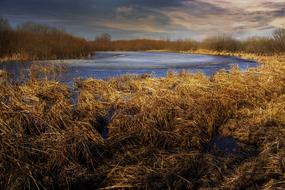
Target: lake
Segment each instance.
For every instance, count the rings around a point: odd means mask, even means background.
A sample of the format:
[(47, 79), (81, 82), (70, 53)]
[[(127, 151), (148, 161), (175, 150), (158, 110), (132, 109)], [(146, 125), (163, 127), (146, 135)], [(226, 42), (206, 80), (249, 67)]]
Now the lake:
[[(67, 84), (72, 85), (74, 78), (87, 78), (91, 77), (99, 79), (106, 79), (127, 74), (138, 74), (151, 73), (156, 77), (162, 77), (166, 76), (167, 72), (170, 71), (178, 72), (182, 70), (186, 70), (194, 73), (201, 72), (209, 76), (222, 69), (226, 70), (230, 70), (233, 65), (237, 65), (242, 71), (252, 67), (257, 67), (258, 64), (254, 61), (241, 59), (236, 57), (203, 55), (195, 54), (186, 54), (162, 52), (97, 52), (95, 55), (87, 59), (66, 60), (58, 61), (60, 60), (52, 61), (41, 61), (42, 64), (50, 63), (55, 64), (63, 64), (67, 71), (65, 71), (58, 75), (57, 75), (55, 79)], [(26, 77), (27, 74), (31, 65), (31, 62), (7, 62), (5, 63), (0, 63), (0, 69), (5, 70), (10, 73), (15, 80), (21, 80)]]

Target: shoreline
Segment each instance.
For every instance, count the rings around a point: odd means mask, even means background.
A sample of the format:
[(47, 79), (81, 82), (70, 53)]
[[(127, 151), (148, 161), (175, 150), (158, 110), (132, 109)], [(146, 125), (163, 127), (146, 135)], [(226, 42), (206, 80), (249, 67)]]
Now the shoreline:
[(7, 62), (21, 62), (32, 61), (30, 62), (35, 61), (54, 61), (69, 60), (78, 59), (82, 59), (90, 57), (91, 54), (88, 56), (75, 57), (71, 58), (59, 59), (52, 58), (44, 59), (33, 58), (29, 58), (29, 56), (25, 56), (16, 54), (8, 57), (7, 56), (5, 57), (0, 57), (0, 63)]
[[(211, 51), (200, 49), (202, 50), (188, 51), (183, 51), (163, 50), (151, 50), (131, 51), (117, 51), (120, 52), (159, 52), (164, 53), (162, 52), (169, 53), (189, 54), (211, 55), (214, 56), (227, 56), (238, 57), (244, 59), (253, 58), (257, 56), (260, 57), (267, 57), (269, 56), (262, 56), (254, 54), (239, 52), (221, 52)], [(62, 59), (50, 58), (45, 59), (29, 58), (29, 56), (25, 56), (16, 54), (8, 57), (0, 57), (0, 63), (3, 62), (8, 62), (17, 61), (21, 62), (28, 61), (46, 61), (65, 60), (84, 59), (89, 57), (91, 56), (80, 57), (66, 58)], [(276, 54), (269, 57), (277, 56), (279, 56)], [(102, 52), (110, 52), (108, 51), (99, 51)], [(110, 51), (113, 52), (117, 52), (115, 51)]]
[[(181, 51), (161, 50), (153, 50), (141, 51), (142, 52), (160, 52), (184, 54), (197, 54), (201, 55), (218, 56), (225, 56), (234, 57), (238, 59), (242, 59), (255, 62), (260, 65), (270, 65), (271, 60), (276, 60), (285, 59), (285, 52), (284, 54), (266, 55), (260, 55), (247, 53), (239, 52), (221, 52), (211, 51), (203, 49), (199, 49), (201, 50), (191, 51)], [(85, 57), (74, 58), (64, 59), (48, 59), (44, 60), (38, 59), (29, 59), (25, 56), (16, 55), (11, 57), (0, 58), (0, 64), (6, 62), (28, 62), (26, 61), (37, 62), (48, 61), (63, 62), (67, 60), (85, 60), (89, 56)], [(127, 52), (131, 52), (129, 51), (124, 51)], [(108, 51), (104, 51), (102, 52), (106, 52)]]

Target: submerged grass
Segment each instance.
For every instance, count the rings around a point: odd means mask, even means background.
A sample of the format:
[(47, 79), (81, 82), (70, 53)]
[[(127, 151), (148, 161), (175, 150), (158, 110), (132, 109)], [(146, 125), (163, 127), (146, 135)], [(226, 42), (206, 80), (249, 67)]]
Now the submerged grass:
[[(251, 57), (263, 63), (260, 67), (241, 72), (235, 67), (229, 72), (221, 71), (209, 78), (202, 74), (178, 73), (169, 73), (167, 77), (158, 79), (149, 75), (133, 76), (123, 76), (105, 81), (92, 79), (74, 81), (80, 93), (76, 104), (72, 104), (70, 100), (71, 95), (67, 87), (55, 81), (41, 80), (31, 80), (24, 84), (14, 85), (5, 79), (1, 82), (0, 101), (0, 133), (1, 137), (0, 154), (0, 189), (124, 189), (128, 188), (151, 189), (285, 189), (285, 56)], [(220, 145), (216, 139), (228, 138)], [(228, 143), (234, 146), (228, 148)]]
[(32, 80), (36, 79), (45, 78), (56, 78), (57, 75), (59, 75), (67, 70), (67, 68), (62, 64), (49, 63), (41, 62), (33, 62), (30, 67), (29, 72), (29, 76), (28, 78)]

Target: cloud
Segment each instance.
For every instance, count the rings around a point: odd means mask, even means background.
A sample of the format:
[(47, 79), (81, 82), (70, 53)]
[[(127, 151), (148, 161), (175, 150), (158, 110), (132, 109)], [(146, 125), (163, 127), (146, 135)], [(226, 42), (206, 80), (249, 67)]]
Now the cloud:
[(132, 7), (128, 6), (124, 6), (116, 8), (116, 13), (120, 15), (122, 14), (123, 15), (129, 15), (133, 13), (134, 9)]
[(280, 17), (275, 19), (270, 23), (272, 27), (273, 26), (279, 28), (285, 28), (285, 15), (284, 17)]
[(156, 20), (156, 17), (155, 17), (151, 15), (148, 16), (143, 18), (139, 18), (134, 20), (121, 20), (123, 21), (117, 20), (119, 19), (113, 21), (111, 20), (105, 20), (99, 24), (102, 26), (103, 26), (114, 29), (128, 31), (139, 32), (137, 31), (144, 32), (153, 33), (166, 32), (166, 30), (164, 30)]
[(184, 28), (194, 32), (201, 37), (204, 36), (214, 35), (220, 33), (226, 33), (231, 34), (237, 37), (248, 36), (244, 34), (247, 33), (254, 35), (261, 35), (268, 34), (267, 30), (272, 30), (276, 27), (284, 23), (284, 17), (279, 16), (285, 16), (285, 1), (275, 1), (275, 2), (264, 0), (258, 1), (260, 2), (250, 0), (246, 1), (242, 0), (237, 1), (223, 0), (201, 0), (199, 1), (187, 1), (183, 2), (184, 7), (175, 7), (163, 10), (161, 12), (170, 19), (171, 25)]
[(214, 35), (220, 33), (228, 33), (240, 38), (246, 37), (250, 35), (269, 35), (271, 31), (284, 25), (285, 9), (285, 0), (190, 0), (79, 0), (0, 0), (0, 13), (9, 19), (13, 24), (18, 24), (29, 20), (64, 27), (73, 33), (92, 38), (101, 32), (109, 32), (116, 38), (147, 37), (155, 37), (166, 36), (172, 38), (184, 38), (189, 37), (201, 39), (209, 35)]
[(236, 1), (228, 0), (201, 0), (201, 2), (206, 2), (213, 5), (218, 6), (225, 9), (232, 10), (236, 9), (237, 10), (243, 10), (243, 12), (255, 12), (257, 11), (268, 12), (280, 9), (280, 4), (281, 6), (283, 5), (284, 7), (284, 0), (257, 0), (259, 1), (253, 0), (234, 0)]

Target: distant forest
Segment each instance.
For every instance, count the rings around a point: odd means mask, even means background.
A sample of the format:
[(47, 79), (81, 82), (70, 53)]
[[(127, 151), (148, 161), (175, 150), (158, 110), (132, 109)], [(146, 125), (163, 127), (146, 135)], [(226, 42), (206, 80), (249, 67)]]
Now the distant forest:
[(18, 26), (17, 28), (13, 29), (5, 19), (0, 18), (0, 57), (13, 57), (20, 59), (59, 59), (68, 58), (83, 57), (88, 55), (91, 50), (89, 44), (86, 40), (72, 35), (62, 30), (52, 27), (45, 25), (28, 22)]
[(86, 57), (93, 52), (100, 51), (129, 51), (152, 50), (186, 51), (193, 51), (201, 49), (204, 49), (212, 51), (241, 52), (260, 54), (263, 55), (281, 53), (285, 53), (285, 29), (276, 29), (271, 37), (254, 37), (241, 41), (234, 38), (229, 35), (219, 35), (208, 38), (200, 42), (193, 40), (178, 40), (174, 41), (168, 40), (151, 40), (147, 39), (125, 40), (113, 40), (109, 34), (103, 34), (97, 37), (92, 41), (88, 40), (72, 35), (61, 29), (45, 25), (28, 22), (18, 26), (16, 28), (12, 28), (7, 20), (3, 18), (0, 18), (0, 58), (6, 58), (14, 60), (56, 59), (79, 58)]

